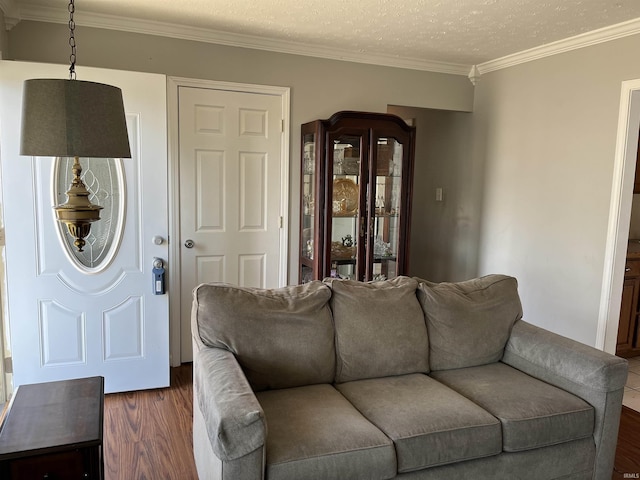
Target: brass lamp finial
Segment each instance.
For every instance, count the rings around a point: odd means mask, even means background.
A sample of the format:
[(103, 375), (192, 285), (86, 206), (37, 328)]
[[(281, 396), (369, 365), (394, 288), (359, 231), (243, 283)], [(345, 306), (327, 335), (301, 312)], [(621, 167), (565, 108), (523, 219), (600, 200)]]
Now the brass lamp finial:
[(79, 157), (75, 156), (72, 170), (74, 175), (73, 180), (69, 189), (66, 193), (67, 197), (67, 202), (54, 207), (56, 214), (57, 220), (65, 224), (69, 232), (75, 239), (74, 244), (77, 248), (79, 252), (83, 252), (83, 248), (86, 243), (84, 239), (90, 232), (92, 222), (99, 220), (100, 216), (100, 211), (103, 207), (91, 203), (88, 198), (90, 194), (81, 178), (82, 167), (79, 162)]

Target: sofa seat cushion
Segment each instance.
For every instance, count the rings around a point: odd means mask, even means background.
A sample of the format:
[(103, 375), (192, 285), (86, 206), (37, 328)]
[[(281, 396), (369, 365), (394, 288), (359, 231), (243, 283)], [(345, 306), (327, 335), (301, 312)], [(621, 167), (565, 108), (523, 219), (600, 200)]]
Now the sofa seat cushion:
[(303, 387), (259, 392), (256, 396), (263, 409), (267, 425), (266, 456), (266, 477), (270, 480), (289, 479), (349, 479), (364, 478), (378, 480), (393, 478), (396, 474), (396, 457), (392, 441), (372, 424), (331, 385), (314, 385)]
[(253, 389), (258, 390), (295, 387), (313, 384), (333, 383), (335, 373), (335, 352), (333, 322), (328, 302), (331, 295), (330, 289), (318, 280), (306, 284), (273, 289), (261, 289), (235, 286), (221, 283), (200, 285), (193, 292), (192, 329), (205, 345), (229, 350), (235, 355)]
[(500, 422), (484, 410), (448, 387), (423, 374), (412, 374), (403, 376), (361, 380), (335, 386), (363, 415), (395, 442), (399, 472), (407, 472), (433, 466), (498, 454), (502, 451)]
[(337, 360), (335, 381), (339, 383), (356, 380), (414, 373), (428, 373), (428, 339), (424, 316), (416, 295), (417, 280), (401, 276), (385, 281), (367, 283), (348, 280), (325, 279), (332, 289), (332, 294), (330, 302), (335, 326)]
[(502, 424), (503, 442), (503, 451), (514, 452), (558, 444), (591, 436), (594, 430), (594, 410), (590, 405), (581, 399), (565, 391), (530, 376), (501, 362), (493, 364), (454, 370), (433, 372), (432, 376), (481, 406), (500, 420)]

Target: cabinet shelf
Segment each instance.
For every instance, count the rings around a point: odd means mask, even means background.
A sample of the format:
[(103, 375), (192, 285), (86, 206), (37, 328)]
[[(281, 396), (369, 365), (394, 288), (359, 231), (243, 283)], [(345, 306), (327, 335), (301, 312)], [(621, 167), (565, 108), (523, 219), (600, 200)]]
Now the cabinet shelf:
[[(339, 258), (331, 257), (331, 262), (340, 265), (345, 265), (352, 264), (352, 265), (356, 263), (356, 258)], [(375, 256), (375, 254), (373, 259), (374, 263), (380, 263), (386, 261), (397, 261), (397, 256)]]

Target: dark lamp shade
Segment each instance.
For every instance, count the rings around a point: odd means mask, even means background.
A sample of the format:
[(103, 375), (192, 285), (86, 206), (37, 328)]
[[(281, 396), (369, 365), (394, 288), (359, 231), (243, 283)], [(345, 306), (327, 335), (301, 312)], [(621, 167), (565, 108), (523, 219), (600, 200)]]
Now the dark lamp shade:
[(131, 158), (121, 89), (113, 86), (88, 81), (57, 79), (31, 79), (24, 81), (21, 144), (21, 155), (40, 156), (106, 158)]

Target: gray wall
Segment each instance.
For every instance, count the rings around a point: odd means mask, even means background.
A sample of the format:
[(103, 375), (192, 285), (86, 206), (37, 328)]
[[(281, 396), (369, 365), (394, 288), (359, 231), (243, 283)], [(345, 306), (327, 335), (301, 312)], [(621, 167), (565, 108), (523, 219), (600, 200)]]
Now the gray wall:
[[(475, 276), (477, 269), (477, 248), (479, 225), (481, 192), (483, 176), (473, 170), (474, 164), (471, 160), (471, 133), (472, 117), (471, 113), (391, 106), (388, 111), (406, 119), (414, 119), (416, 128), (416, 147), (410, 253), (411, 263), (410, 274), (436, 282), (465, 280)], [(436, 188), (443, 188), (443, 201), (436, 201)]]
[[(77, 26), (76, 33), (78, 62), (77, 77), (82, 79), (82, 65), (116, 69), (160, 73), (172, 76), (256, 84), (287, 86), (291, 88), (291, 151), (290, 282), (297, 282), (297, 260), (299, 213), (299, 125), (318, 118), (327, 118), (339, 110), (354, 110), (386, 112), (388, 104), (457, 111), (471, 111), (473, 104), (473, 87), (467, 77), (330, 60), (217, 45), (155, 36), (121, 32)], [(8, 58), (16, 60), (58, 63), (67, 63), (69, 54), (67, 25), (22, 21), (9, 32), (10, 49)]]
[(592, 345), (596, 343), (613, 177), (614, 158), (622, 81), (640, 78), (640, 36), (636, 35), (534, 61), (483, 75), (477, 85), (474, 112), (474, 160), (484, 168), (484, 194), (479, 251), (479, 273), (506, 273), (517, 276), (526, 320)]

